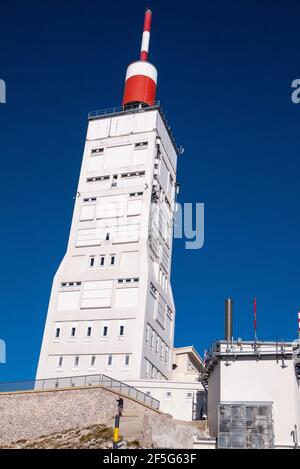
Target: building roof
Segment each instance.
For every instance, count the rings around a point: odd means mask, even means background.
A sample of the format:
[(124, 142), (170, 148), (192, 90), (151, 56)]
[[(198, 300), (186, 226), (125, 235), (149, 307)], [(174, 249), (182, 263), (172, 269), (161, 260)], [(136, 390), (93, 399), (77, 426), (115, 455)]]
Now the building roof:
[(197, 363), (198, 361), (200, 365), (203, 365), (203, 360), (194, 347), (195, 346), (184, 346), (186, 347), (182, 347), (174, 348), (174, 354), (177, 355), (184, 354), (188, 354), (192, 356)]

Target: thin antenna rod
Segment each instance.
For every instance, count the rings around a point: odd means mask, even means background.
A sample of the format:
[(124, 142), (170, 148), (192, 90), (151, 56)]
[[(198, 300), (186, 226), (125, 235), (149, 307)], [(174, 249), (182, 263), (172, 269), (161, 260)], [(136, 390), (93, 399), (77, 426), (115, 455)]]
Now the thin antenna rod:
[(257, 342), (257, 307), (256, 296), (254, 299), (254, 334), (255, 342)]
[(298, 331), (299, 345), (300, 343), (300, 310), (298, 313)]
[(144, 25), (143, 32), (141, 48), (140, 59), (142, 61), (147, 61), (148, 59), (149, 46), (150, 38), (151, 23), (152, 17), (152, 13), (150, 9), (147, 9), (145, 13)]

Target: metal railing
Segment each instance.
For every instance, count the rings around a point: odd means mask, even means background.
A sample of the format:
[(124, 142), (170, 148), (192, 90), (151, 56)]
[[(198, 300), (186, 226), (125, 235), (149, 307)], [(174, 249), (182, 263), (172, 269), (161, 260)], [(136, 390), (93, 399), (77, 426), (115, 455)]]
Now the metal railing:
[(97, 386), (101, 385), (114, 391), (134, 399), (153, 408), (158, 410), (160, 405), (159, 401), (133, 387), (103, 374), (96, 375), (88, 375), (72, 377), (67, 377), (51, 378), (40, 380), (23, 381), (13, 382), (4, 382), (0, 383), (0, 393), (16, 392), (21, 391), (34, 391), (51, 390), (63, 388), (75, 388), (91, 386)]
[(131, 112), (133, 111), (136, 112), (152, 109), (156, 109), (156, 108), (160, 107), (160, 101), (156, 101), (152, 103), (150, 104), (152, 105), (133, 105), (121, 106), (93, 111), (88, 113), (88, 118), (91, 119), (95, 118), (112, 114)]

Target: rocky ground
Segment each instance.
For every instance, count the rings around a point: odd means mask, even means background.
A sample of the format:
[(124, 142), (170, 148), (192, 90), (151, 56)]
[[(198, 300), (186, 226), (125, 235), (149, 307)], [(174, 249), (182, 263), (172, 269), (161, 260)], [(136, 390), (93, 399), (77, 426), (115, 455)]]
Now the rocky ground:
[[(94, 425), (84, 428), (79, 428), (56, 433), (46, 436), (42, 436), (33, 440), (20, 440), (12, 444), (0, 446), (0, 449), (111, 449), (113, 440), (113, 429), (102, 425)], [(120, 436), (120, 448), (124, 449), (133, 448), (140, 448), (141, 446), (138, 440), (123, 440)]]

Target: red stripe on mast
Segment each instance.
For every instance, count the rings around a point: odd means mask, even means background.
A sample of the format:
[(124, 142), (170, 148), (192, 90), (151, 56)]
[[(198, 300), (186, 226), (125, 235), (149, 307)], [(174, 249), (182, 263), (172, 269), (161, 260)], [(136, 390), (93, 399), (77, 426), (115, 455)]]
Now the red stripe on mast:
[(143, 31), (148, 31), (149, 33), (151, 29), (152, 13), (150, 9), (147, 9), (145, 13), (144, 27)]

